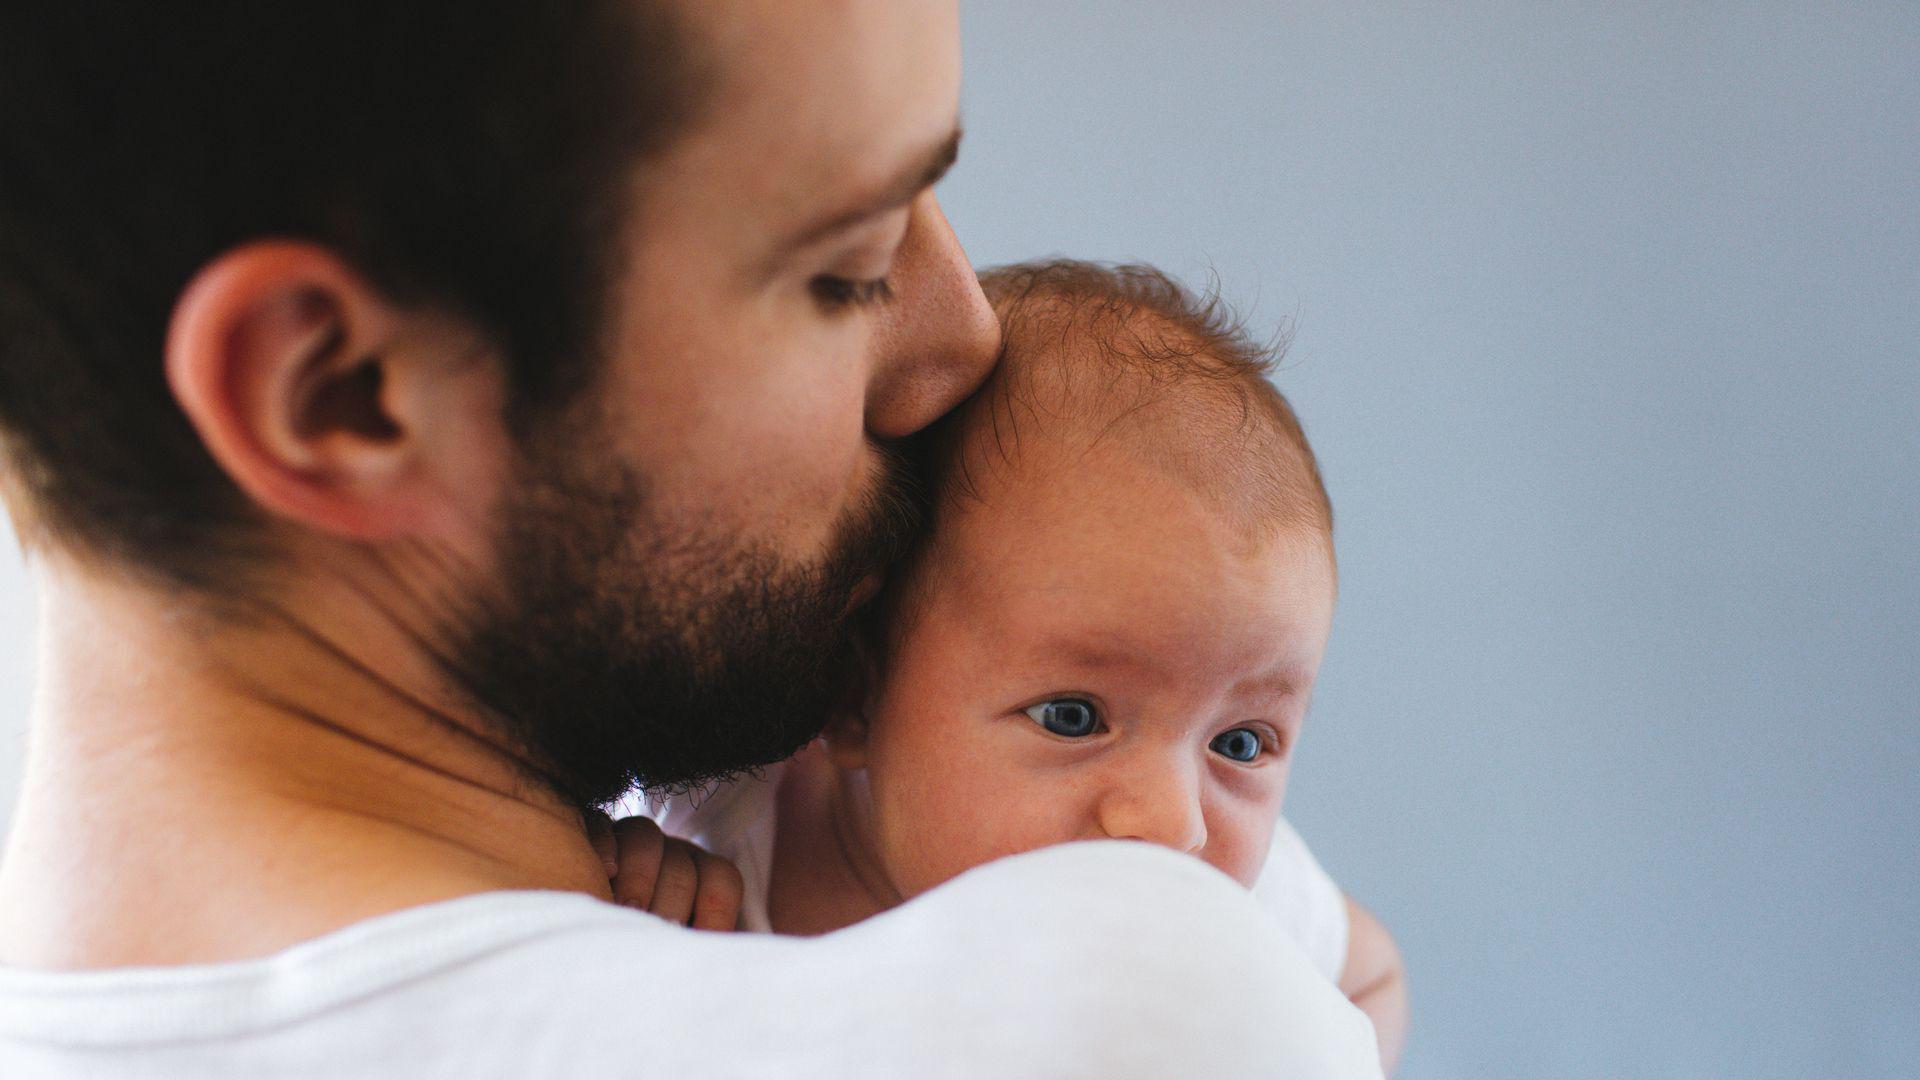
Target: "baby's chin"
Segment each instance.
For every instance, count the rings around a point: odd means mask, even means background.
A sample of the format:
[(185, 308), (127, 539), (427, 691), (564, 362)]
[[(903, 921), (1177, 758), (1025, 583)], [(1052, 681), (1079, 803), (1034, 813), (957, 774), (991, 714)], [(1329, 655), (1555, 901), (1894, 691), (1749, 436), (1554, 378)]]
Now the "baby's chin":
[[(919, 860), (883, 860), (891, 883), (903, 903), (936, 888), (970, 871), (1003, 859), (1069, 844), (1102, 842), (1083, 838), (1072, 838), (1014, 849), (994, 854), (960, 858), (935, 866)], [(1265, 860), (1264, 856), (1248, 864), (1244, 861), (1230, 864), (1189, 853), (1190, 858), (1212, 867), (1248, 890), (1252, 890), (1259, 878)]]
[(1001, 860), (1059, 845), (1055, 844), (1039, 844), (992, 852), (955, 853), (942, 857), (921, 849), (898, 859), (881, 858), (882, 868), (902, 902), (918, 897), (974, 870)]

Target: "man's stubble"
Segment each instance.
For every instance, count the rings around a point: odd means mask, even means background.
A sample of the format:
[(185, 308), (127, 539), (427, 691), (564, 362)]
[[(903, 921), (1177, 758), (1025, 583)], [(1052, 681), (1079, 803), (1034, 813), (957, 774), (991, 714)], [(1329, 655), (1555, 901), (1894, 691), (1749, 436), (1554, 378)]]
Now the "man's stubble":
[(533, 771), (575, 806), (603, 806), (636, 787), (657, 791), (689, 788), (787, 758), (816, 736), (845, 685), (852, 657), (849, 623), (857, 588), (900, 557), (925, 518), (922, 491), (903, 454), (886, 449), (877, 483), (840, 523), (828, 551), (814, 563), (796, 565), (754, 542), (721, 536), (703, 522), (666, 522), (651, 510), (644, 479), (630, 466), (597, 459), (592, 440), (575, 437), (533, 443), (499, 515), (497, 580), (448, 625), (449, 650), (441, 664), (452, 686), (494, 719)]

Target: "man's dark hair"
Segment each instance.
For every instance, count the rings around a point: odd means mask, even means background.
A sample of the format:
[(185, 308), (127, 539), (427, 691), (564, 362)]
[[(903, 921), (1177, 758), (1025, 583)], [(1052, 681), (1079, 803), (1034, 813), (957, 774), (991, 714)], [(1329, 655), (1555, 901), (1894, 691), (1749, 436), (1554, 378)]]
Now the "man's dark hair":
[(70, 546), (190, 586), (216, 588), (252, 549), (249, 505), (208, 455), (165, 384), (162, 343), (176, 299), (197, 271), (224, 251), (255, 238), (305, 239), (332, 249), (397, 303), (446, 311), (471, 321), (505, 357), (516, 431), (578, 391), (591, 373), (636, 163), (688, 124), (700, 98), (698, 67), (664, 0), (482, 0), (457, 4), (385, 0), (185, 0), (114, 4), (88, 0), (20, 1), (0, 8), (0, 474), (28, 539)]

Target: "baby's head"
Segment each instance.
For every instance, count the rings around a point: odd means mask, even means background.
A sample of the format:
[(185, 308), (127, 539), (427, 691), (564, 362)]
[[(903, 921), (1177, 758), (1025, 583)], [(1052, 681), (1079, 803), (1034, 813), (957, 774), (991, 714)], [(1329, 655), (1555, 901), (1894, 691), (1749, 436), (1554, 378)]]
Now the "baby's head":
[(1291, 757), (1327, 639), (1336, 591), (1329, 505), (1310, 450), (1288, 405), (1266, 380), (1270, 356), (1208, 305), (1153, 270), (1061, 262), (991, 271), (983, 279), (1007, 330), (1004, 358), (994, 377), (940, 432), (933, 470), (936, 509), (931, 534), (882, 599), (872, 684), (862, 706), (828, 726), (830, 756), (858, 787), (880, 867), (906, 897), (997, 857), (1077, 839), (1133, 837), (1192, 853), (1248, 885), (1258, 876), (1283, 799)]

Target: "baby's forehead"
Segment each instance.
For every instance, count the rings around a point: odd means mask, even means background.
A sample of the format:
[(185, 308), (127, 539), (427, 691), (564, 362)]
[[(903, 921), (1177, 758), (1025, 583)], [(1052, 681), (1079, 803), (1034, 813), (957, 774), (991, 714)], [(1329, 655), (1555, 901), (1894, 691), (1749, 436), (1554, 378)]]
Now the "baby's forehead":
[[(1331, 549), (1318, 530), (1292, 530), (1253, 538), (1176, 485), (1150, 480), (1103, 488), (1097, 481), (1116, 479), (1111, 473), (1069, 490), (1017, 482), (948, 516), (919, 564), (911, 588), (916, 612), (939, 612), (938, 626), (958, 628), (1014, 668), (1053, 668), (1056, 660), (1089, 650), (1124, 659), (1135, 674), (1168, 663), (1178, 671), (1160, 671), (1161, 681), (1206, 671), (1241, 676), (1282, 666), (1305, 670), (1321, 648), (1336, 589)], [(910, 635), (924, 624), (912, 620), (894, 623), (894, 633)]]

